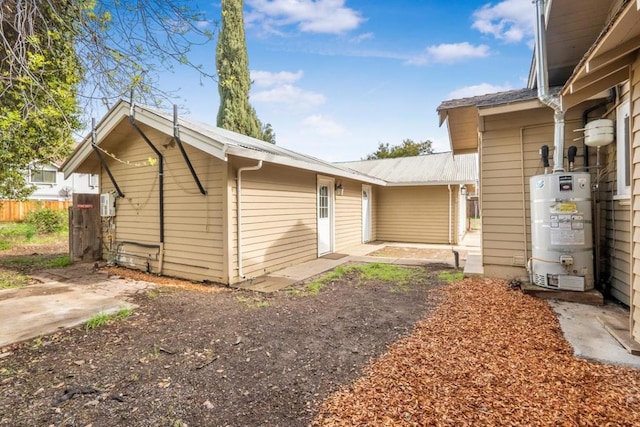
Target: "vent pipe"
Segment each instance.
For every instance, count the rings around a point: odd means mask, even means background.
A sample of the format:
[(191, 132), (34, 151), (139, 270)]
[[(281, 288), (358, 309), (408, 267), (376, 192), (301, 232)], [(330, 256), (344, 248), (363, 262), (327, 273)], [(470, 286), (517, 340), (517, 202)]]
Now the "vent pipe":
[(545, 34), (546, 21), (545, 16), (545, 0), (535, 0), (536, 8), (536, 41), (535, 45), (536, 63), (536, 70), (538, 97), (541, 102), (554, 110), (554, 135), (553, 172), (564, 172), (564, 141), (565, 113), (562, 107), (560, 97), (556, 96), (550, 95), (549, 90), (547, 63), (547, 56)]

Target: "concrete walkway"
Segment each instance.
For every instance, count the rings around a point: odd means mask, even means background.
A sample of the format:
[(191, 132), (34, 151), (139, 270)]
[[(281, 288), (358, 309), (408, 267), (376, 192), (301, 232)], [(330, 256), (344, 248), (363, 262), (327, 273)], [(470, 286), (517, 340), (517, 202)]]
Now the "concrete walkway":
[[(359, 245), (349, 248), (341, 253), (315, 259), (279, 270), (264, 276), (251, 279), (234, 287), (261, 292), (273, 292), (321, 274), (348, 262), (397, 264), (402, 265), (422, 265), (426, 263), (444, 263), (453, 267), (455, 263), (454, 250), (460, 253), (460, 267), (464, 268), (467, 262), (467, 257), (472, 254), (479, 254), (480, 248), (480, 231), (472, 231), (467, 233), (460, 245), (447, 245), (391, 242), (375, 242)], [(450, 253), (445, 259), (441, 257), (435, 258), (414, 258), (373, 256), (369, 255), (386, 247), (410, 248), (431, 250)], [(478, 274), (477, 267), (473, 274)]]
[(114, 313), (122, 309), (136, 306), (127, 300), (130, 295), (152, 289), (155, 285), (150, 283), (129, 281), (118, 278), (110, 278), (104, 273), (94, 272), (90, 265), (79, 265), (71, 268), (46, 271), (34, 277), (42, 283), (19, 288), (0, 291), (0, 349), (10, 344), (24, 341), (83, 324), (96, 315)]

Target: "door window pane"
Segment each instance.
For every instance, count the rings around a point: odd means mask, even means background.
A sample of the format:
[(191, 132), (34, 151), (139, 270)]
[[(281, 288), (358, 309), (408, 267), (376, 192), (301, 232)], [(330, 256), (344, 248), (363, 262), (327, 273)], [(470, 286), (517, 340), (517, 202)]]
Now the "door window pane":
[(318, 196), (318, 212), (319, 218), (329, 218), (329, 213), (328, 186), (320, 186)]

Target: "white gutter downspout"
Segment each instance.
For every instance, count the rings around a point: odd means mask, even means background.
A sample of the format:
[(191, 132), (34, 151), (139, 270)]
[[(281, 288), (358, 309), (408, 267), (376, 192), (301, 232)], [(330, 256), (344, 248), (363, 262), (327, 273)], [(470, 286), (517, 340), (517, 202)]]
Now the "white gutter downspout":
[(451, 184), (448, 184), (449, 198), (449, 221), (448, 233), (449, 231), (448, 238), (449, 244), (452, 244), (452, 193)]
[(238, 274), (239, 278), (244, 279), (245, 277), (243, 272), (242, 253), (242, 211), (241, 204), (242, 200), (241, 197), (242, 193), (241, 178), (242, 171), (253, 171), (261, 169), (263, 164), (263, 160), (259, 160), (257, 165), (253, 166), (239, 168), (237, 172), (237, 184), (236, 193), (237, 199), (236, 203), (237, 213), (237, 256)]
[(561, 100), (559, 96), (553, 96), (549, 94), (548, 74), (547, 65), (547, 53), (545, 37), (545, 0), (535, 0), (536, 8), (536, 44), (535, 42), (537, 81), (538, 97), (541, 102), (554, 110), (554, 157), (553, 172), (564, 172), (564, 142), (565, 112), (562, 108)]

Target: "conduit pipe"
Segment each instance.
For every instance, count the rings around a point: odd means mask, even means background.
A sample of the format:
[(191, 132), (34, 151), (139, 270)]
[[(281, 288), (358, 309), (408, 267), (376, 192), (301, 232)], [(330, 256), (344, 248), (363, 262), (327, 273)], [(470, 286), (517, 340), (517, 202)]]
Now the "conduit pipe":
[(549, 90), (547, 63), (547, 53), (545, 35), (545, 0), (535, 0), (537, 17), (536, 22), (536, 44), (535, 42), (538, 99), (543, 103), (554, 110), (554, 159), (553, 172), (564, 172), (564, 147), (565, 111), (563, 110), (560, 97), (556, 96), (550, 95)]
[(180, 136), (178, 121), (178, 110), (177, 105), (174, 104), (173, 109), (173, 135), (176, 142), (182, 155), (195, 182), (199, 190), (202, 195), (206, 195), (206, 192), (201, 183), (186, 152), (181, 141)]
[(238, 276), (242, 279), (246, 278), (243, 272), (242, 251), (242, 205), (241, 207), (242, 199), (241, 173), (247, 171), (253, 171), (261, 169), (263, 164), (263, 160), (259, 160), (256, 166), (240, 167), (237, 172), (236, 197), (237, 221), (237, 254)]
[(449, 198), (449, 219), (448, 224), (449, 222), (448, 233), (448, 240), (449, 244), (452, 244), (452, 193), (451, 184), (448, 184)]
[(130, 105), (129, 120), (131, 125), (143, 139), (146, 143), (158, 157), (159, 208), (159, 240), (160, 250), (158, 266), (159, 269), (158, 274), (162, 274), (163, 270), (164, 252), (165, 231), (164, 194), (164, 168), (163, 155), (151, 141), (137, 124), (135, 120), (135, 105), (132, 101)]

